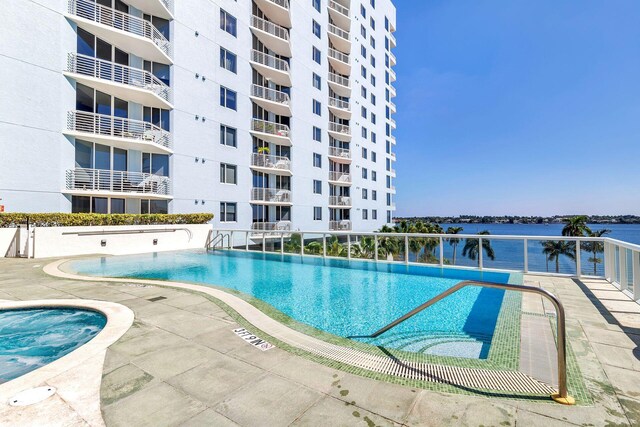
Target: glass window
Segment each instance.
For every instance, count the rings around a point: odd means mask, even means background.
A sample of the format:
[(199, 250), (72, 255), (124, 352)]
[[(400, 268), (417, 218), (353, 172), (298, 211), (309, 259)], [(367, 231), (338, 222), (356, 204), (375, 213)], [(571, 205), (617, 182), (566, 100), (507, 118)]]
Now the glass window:
[(362, 178), (367, 179), (368, 176), (368, 172), (367, 168), (362, 168)]
[(315, 73), (313, 73), (313, 86), (317, 89), (321, 90), (321, 77)]
[(314, 126), (313, 129), (313, 140), (317, 142), (321, 142), (322, 140), (322, 133), (320, 128)]
[(237, 96), (236, 92), (229, 89), (223, 86), (220, 86), (220, 105), (226, 107), (230, 109), (237, 110), (236, 98)]
[(371, 152), (371, 158), (372, 162), (377, 162), (377, 156), (376, 152)]
[(362, 147), (362, 155), (363, 159), (367, 159), (368, 152), (367, 149), (368, 148)]
[(220, 202), (220, 222), (237, 222), (237, 213), (236, 211), (237, 207), (237, 203), (227, 202)]
[(361, 16), (366, 18), (366, 10), (364, 5), (361, 5), (360, 10)]
[(312, 29), (313, 33), (317, 38), (321, 38), (321, 27), (319, 23), (314, 20), (313, 19), (312, 25)]
[(377, 172), (372, 170), (371, 177), (372, 181), (377, 181)]
[(362, 45), (361, 46), (361, 56), (364, 58), (366, 58), (367, 54), (367, 52), (366, 48)]
[(313, 193), (316, 194), (322, 194), (322, 182), (319, 180), (313, 180)]
[(372, 209), (372, 220), (377, 220), (377, 211), (376, 209)]
[(364, 188), (362, 190), (362, 199), (366, 200), (367, 198), (368, 200), (368, 190)]
[(162, 176), (169, 176), (169, 156), (162, 154), (151, 154), (151, 173)]
[(117, 148), (113, 148), (113, 170), (120, 171), (127, 171), (127, 150)]
[(322, 166), (322, 160), (321, 155), (317, 153), (313, 153), (313, 166), (316, 167), (321, 168)]
[(237, 184), (237, 166), (228, 164), (222, 163), (220, 165), (220, 182), (228, 184)]
[(320, 12), (320, 0), (312, 0), (312, 4), (315, 9), (319, 12)]
[(237, 73), (237, 60), (236, 55), (225, 49), (221, 47), (220, 50), (220, 66), (234, 73)]
[(109, 201), (111, 201), (111, 208), (110, 213), (115, 214), (124, 214), (125, 212), (125, 200), (123, 199), (117, 198), (113, 198)]
[(86, 168), (93, 169), (93, 144), (91, 143), (76, 139), (75, 144), (75, 164), (77, 168)]
[(321, 103), (318, 101), (314, 99), (313, 102), (313, 113), (320, 116), (322, 115), (321, 108)]
[(237, 37), (237, 29), (236, 18), (231, 15), (222, 9), (220, 11), (220, 28), (232, 35)]
[[(371, 113), (371, 120), (372, 124), (376, 124), (376, 115), (373, 113)], [(373, 136), (373, 131), (372, 134)]]
[(94, 164), (96, 169), (109, 170), (111, 169), (111, 151), (109, 146), (99, 144), (95, 144), (94, 149)]
[(321, 53), (319, 49), (318, 49), (314, 46), (312, 49), (312, 55), (313, 61), (319, 64), (321, 64)]
[(361, 73), (362, 77), (366, 78), (367, 76), (367, 71), (365, 67), (361, 65)]
[(77, 53), (88, 56), (93, 57), (95, 56), (95, 37), (90, 33), (86, 31), (81, 28), (77, 28)]
[(391, 211), (388, 210), (387, 213), (387, 223), (391, 223), (392, 218), (392, 214)]
[(318, 221), (322, 220), (322, 208), (320, 207), (314, 207), (314, 220)]
[(93, 197), (92, 200), (92, 213), (107, 214), (108, 212), (108, 200), (107, 198), (99, 197)]
[(377, 192), (376, 190), (372, 190), (372, 200), (375, 200), (373, 201), (377, 200)]
[(237, 130), (228, 126), (220, 124), (220, 144), (225, 145), (231, 147), (237, 147)]
[(149, 207), (150, 213), (155, 214), (167, 214), (168, 212), (168, 201), (164, 200), (150, 200), (149, 203)]
[(72, 213), (91, 213), (91, 198), (86, 196), (72, 196)]
[(367, 111), (366, 107), (362, 106), (361, 107), (361, 116), (364, 118), (368, 117), (367, 116)]
[(362, 219), (364, 220), (368, 220), (368, 211), (367, 209), (363, 209), (362, 212)]

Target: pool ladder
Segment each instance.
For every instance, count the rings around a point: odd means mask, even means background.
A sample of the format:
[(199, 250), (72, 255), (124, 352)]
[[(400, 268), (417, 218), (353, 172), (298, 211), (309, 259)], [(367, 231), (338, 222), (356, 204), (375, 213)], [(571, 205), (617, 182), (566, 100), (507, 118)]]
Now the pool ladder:
[(213, 232), (211, 231), (207, 240), (206, 247), (207, 250), (215, 250), (217, 247), (224, 248), (224, 241), (226, 237), (229, 248), (231, 244), (230, 239), (230, 235), (226, 233), (220, 233), (213, 236)]
[(557, 353), (558, 375), (558, 384), (559, 388), (558, 392), (551, 395), (552, 399), (560, 404), (571, 405), (575, 404), (575, 400), (568, 395), (567, 384), (566, 353), (566, 336), (565, 313), (564, 308), (560, 300), (554, 295), (545, 289), (536, 287), (523, 285), (503, 284), (480, 281), (463, 281), (432, 298), (419, 306), (370, 335), (353, 337), (349, 338), (375, 338), (400, 324), (441, 300), (465, 287), (474, 286), (488, 288), (494, 288), (519, 292), (539, 294), (549, 300), (554, 306), (556, 311), (557, 327)]

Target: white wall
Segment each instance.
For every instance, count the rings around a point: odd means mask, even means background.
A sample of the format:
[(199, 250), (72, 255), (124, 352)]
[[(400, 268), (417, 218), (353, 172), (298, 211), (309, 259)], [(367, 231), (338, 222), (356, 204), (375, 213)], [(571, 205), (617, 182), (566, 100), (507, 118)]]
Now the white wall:
[[(17, 234), (18, 230), (17, 228), (0, 228), (0, 257), (7, 256), (7, 253), (15, 239)], [(14, 254), (9, 254), (12, 256)]]

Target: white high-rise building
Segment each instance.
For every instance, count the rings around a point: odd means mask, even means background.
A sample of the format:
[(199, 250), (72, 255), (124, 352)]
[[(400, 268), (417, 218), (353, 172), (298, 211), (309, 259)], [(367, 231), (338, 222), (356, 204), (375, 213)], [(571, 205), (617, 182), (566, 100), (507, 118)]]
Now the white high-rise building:
[(213, 212), (216, 227), (236, 229), (373, 230), (391, 221), (394, 209), (394, 83), (395, 9), (390, 0), (5, 0), (3, 4), (4, 24), (0, 31), (0, 74), (3, 82), (0, 100), (0, 201), (8, 212), (188, 213)]

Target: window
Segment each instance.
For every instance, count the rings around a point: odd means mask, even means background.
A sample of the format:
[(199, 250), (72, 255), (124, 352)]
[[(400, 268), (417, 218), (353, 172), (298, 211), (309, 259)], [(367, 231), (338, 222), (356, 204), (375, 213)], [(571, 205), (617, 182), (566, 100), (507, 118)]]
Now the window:
[(385, 36), (385, 48), (388, 52), (390, 50), (389, 47), (390, 45), (388, 37)]
[(319, 180), (313, 180), (313, 193), (316, 194), (322, 194), (322, 182)]
[(391, 211), (388, 210), (387, 213), (387, 223), (391, 223), (392, 216)]
[(319, 23), (314, 20), (313, 19), (312, 25), (312, 29), (313, 33), (317, 38), (321, 38), (321, 27)]
[(367, 128), (363, 127), (362, 126), (361, 132), (362, 138), (367, 138), (368, 134)]
[(361, 73), (362, 77), (366, 78), (367, 76), (367, 71), (365, 67), (361, 65)]
[(370, 3), (373, 9), (374, 8), (375, 10), (375, 0), (370, 0)]
[(315, 9), (319, 12), (320, 12), (320, 0), (312, 0), (312, 4)]
[(371, 176), (372, 181), (377, 181), (377, 173), (376, 171), (372, 171)]
[(368, 153), (367, 149), (364, 147), (362, 147), (362, 155), (363, 159), (367, 159)]
[(237, 203), (227, 202), (220, 202), (220, 222), (237, 222)]
[(229, 89), (223, 86), (220, 86), (220, 105), (231, 109), (236, 110), (237, 109), (236, 100), (236, 92)]
[(237, 184), (237, 166), (223, 163), (220, 163), (220, 182), (228, 184)]
[(377, 211), (376, 209), (372, 209), (372, 220), (377, 220)]
[(237, 64), (236, 55), (225, 49), (221, 47), (220, 50), (220, 66), (234, 73), (237, 73)]
[(371, 97), (371, 102), (375, 107), (376, 103), (376, 97), (372, 92)]
[(372, 35), (370, 38), (370, 45), (373, 46), (371, 47), (375, 49), (375, 39)]
[(362, 168), (362, 178), (367, 179), (368, 176), (368, 172), (367, 168)]
[(237, 147), (237, 130), (228, 126), (220, 124), (220, 144), (225, 145), (231, 147)]
[(362, 106), (361, 107), (361, 116), (366, 119), (367, 117), (367, 111), (366, 107)]
[(321, 103), (317, 100), (314, 99), (313, 102), (313, 113), (319, 116), (323, 115), (322, 114), (321, 109)]
[(361, 15), (366, 18), (366, 10), (364, 6), (365, 5), (361, 5), (360, 10)]
[(313, 166), (316, 167), (321, 168), (322, 166), (322, 159), (321, 155), (317, 153), (313, 153)]
[(386, 170), (389, 171), (391, 170), (391, 160), (388, 158), (386, 158)]
[(363, 209), (362, 212), (362, 219), (364, 220), (368, 220), (368, 211), (367, 209)]
[(364, 188), (362, 190), (362, 199), (366, 200), (367, 198), (368, 200), (368, 190)]
[(370, 19), (370, 24), (371, 28), (375, 30), (375, 21), (372, 16)]
[(366, 58), (367, 54), (367, 50), (366, 50), (365, 46), (361, 45), (361, 56), (364, 58)]
[(237, 36), (237, 29), (236, 18), (231, 15), (222, 9), (220, 11), (220, 28), (227, 32), (235, 37)]
[(366, 99), (367, 95), (367, 91), (366, 87), (362, 86), (361, 87), (361, 95), (363, 99)]
[[(373, 113), (371, 113), (371, 120), (372, 124), (376, 124), (376, 115)], [(372, 134), (373, 136), (373, 131)]]
[(366, 39), (367, 34), (365, 26), (361, 24), (361, 36)]
[(389, 20), (386, 16), (385, 18), (384, 25), (385, 30), (389, 31)]
[(372, 54), (370, 57), (370, 63), (374, 68), (376, 67), (376, 63), (375, 58)]
[(318, 49), (314, 46), (312, 49), (312, 58), (316, 63), (321, 64), (321, 53), (319, 49)]
[(374, 75), (372, 74), (370, 78), (371, 83), (375, 88), (376, 84), (376, 79)]
[(320, 207), (314, 207), (314, 218), (312, 218), (316, 221), (321, 221), (322, 219), (322, 208)]
[(391, 206), (391, 195), (392, 194), (388, 193), (386, 195), (386, 204), (387, 206)]
[[(375, 200), (373, 201), (377, 200), (377, 192), (376, 190), (372, 190), (372, 200)], [(374, 218), (375, 220), (375, 217)]]
[(322, 140), (322, 136), (321, 129), (317, 127), (314, 126), (313, 129), (313, 140), (317, 142), (321, 142)]
[(313, 79), (312, 77), (313, 85), (316, 89), (321, 90), (321, 77), (315, 73), (313, 73)]
[(373, 163), (377, 162), (377, 156), (376, 152), (373, 152), (372, 150), (371, 155), (371, 159)]

